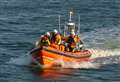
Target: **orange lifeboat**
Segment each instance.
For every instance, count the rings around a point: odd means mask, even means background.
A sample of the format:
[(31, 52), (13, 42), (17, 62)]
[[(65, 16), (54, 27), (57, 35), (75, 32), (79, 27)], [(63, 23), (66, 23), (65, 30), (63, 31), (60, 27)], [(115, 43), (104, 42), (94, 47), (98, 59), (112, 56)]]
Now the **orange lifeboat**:
[[(76, 62), (89, 61), (90, 59), (91, 54), (90, 51), (86, 50), (81, 50), (79, 49), (74, 52), (69, 52), (65, 50), (61, 47), (67, 47), (63, 45), (63, 44), (59, 46), (57, 45), (52, 44), (52, 45), (47, 46), (43, 46), (39, 48), (35, 49), (31, 52), (32, 54), (33, 61), (37, 63), (37, 64), (44, 65), (50, 65), (50, 66), (56, 61), (61, 60), (65, 62)], [(63, 33), (61, 33), (60, 24), (59, 25), (59, 31), (62, 35), (63, 34), (64, 37), (68, 36), (70, 33), (74, 31), (76, 35), (79, 35), (80, 34), (79, 29), (80, 31), (80, 25), (79, 23), (77, 27), (75, 23), (76, 22), (73, 22), (71, 18), (72, 18), (71, 15), (72, 17), (72, 12), (70, 12), (70, 17), (69, 21), (64, 28)], [(79, 21), (80, 23), (80, 20)]]

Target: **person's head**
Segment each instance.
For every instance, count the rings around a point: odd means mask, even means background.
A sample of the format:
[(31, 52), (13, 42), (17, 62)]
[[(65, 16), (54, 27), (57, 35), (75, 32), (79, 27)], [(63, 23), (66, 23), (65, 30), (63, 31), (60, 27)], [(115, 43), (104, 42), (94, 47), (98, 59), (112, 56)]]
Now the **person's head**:
[(46, 34), (44, 35), (50, 36), (50, 32), (46, 32)]
[(54, 28), (53, 33), (57, 34), (59, 32), (55, 29)]

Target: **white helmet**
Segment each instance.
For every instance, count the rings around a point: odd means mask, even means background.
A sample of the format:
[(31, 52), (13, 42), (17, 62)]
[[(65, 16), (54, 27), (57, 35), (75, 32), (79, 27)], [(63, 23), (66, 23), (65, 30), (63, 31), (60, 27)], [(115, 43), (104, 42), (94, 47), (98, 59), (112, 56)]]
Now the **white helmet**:
[(58, 32), (55, 28), (53, 31), (56, 35)]
[(73, 35), (75, 35), (75, 32), (73, 31), (70, 33)]
[(43, 35), (40, 36), (41, 38), (45, 36)]
[(74, 28), (73, 30), (72, 28), (71, 32), (75, 32)]
[(50, 36), (50, 32), (46, 32), (46, 35)]

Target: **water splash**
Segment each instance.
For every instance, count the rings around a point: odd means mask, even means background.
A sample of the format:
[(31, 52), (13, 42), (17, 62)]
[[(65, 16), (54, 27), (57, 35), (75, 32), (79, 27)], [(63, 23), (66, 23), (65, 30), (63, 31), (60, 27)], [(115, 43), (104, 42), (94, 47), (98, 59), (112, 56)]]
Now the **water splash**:
[(10, 61), (9, 61), (5, 63), (9, 64), (22, 65), (26, 65), (26, 66), (30, 64), (32, 59), (30, 55), (30, 54), (27, 53), (25, 56), (21, 56), (17, 58), (11, 58)]
[(94, 58), (103, 57), (116, 56), (120, 56), (120, 49), (107, 50), (97, 49), (88, 49), (90, 50), (92, 54), (91, 58), (94, 59)]
[(110, 56), (108, 57), (101, 57), (95, 58), (93, 62), (94, 62), (98, 63), (102, 65), (111, 64), (119, 64), (120, 62), (120, 56)]
[(90, 50), (92, 54), (91, 59), (93, 59), (93, 62), (98, 63), (101, 65), (112, 64), (116, 63), (117, 65), (120, 61), (120, 50), (118, 49), (109, 50), (97, 49), (88, 49)]
[(72, 68), (77, 69), (75, 68), (82, 69), (91, 69), (89, 68), (96, 69), (100, 67), (100, 65), (99, 64), (90, 62), (79, 62), (81, 63), (75, 62), (67, 62), (69, 63), (64, 63), (63, 68)]
[(98, 63), (86, 61), (82, 62), (76, 62), (74, 61), (66, 62), (62, 59), (58, 59), (60, 60), (56, 60), (51, 64), (42, 66), (44, 67), (42, 68), (65, 68), (78, 69), (87, 69), (91, 68), (96, 69), (100, 67), (100, 65)]

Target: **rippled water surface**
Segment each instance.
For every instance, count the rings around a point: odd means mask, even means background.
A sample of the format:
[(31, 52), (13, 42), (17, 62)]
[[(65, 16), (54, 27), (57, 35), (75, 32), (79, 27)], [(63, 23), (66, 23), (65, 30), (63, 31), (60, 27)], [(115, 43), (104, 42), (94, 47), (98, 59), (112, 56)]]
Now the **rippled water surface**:
[[(120, 12), (120, 1), (118, 0), (0, 0), (0, 82), (62, 82), (98, 82), (120, 82), (120, 70), (119, 72), (120, 66)], [(52, 31), (52, 29), (57, 28), (58, 28), (58, 15), (61, 15), (61, 23), (62, 23), (66, 22), (68, 17), (68, 12), (72, 7), (75, 15), (75, 20), (77, 20), (77, 17), (80, 13), (81, 19), (81, 24), (80, 22), (81, 30), (81, 37), (84, 42), (87, 49), (91, 50), (93, 54), (92, 58), (95, 58), (95, 61), (90, 63), (82, 64), (79, 66), (73, 66), (74, 69), (63, 69), (65, 68), (39, 70), (35, 71), (30, 67), (29, 68), (30, 57), (29, 55), (25, 55), (34, 47), (34, 42), (37, 40), (40, 35), (47, 31)], [(62, 28), (64, 24), (61, 24)]]

